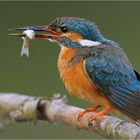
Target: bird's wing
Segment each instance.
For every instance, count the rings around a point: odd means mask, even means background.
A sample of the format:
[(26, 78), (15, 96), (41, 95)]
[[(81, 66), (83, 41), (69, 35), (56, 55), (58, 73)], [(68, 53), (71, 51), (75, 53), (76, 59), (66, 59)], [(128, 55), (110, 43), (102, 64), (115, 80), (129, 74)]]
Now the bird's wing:
[[(85, 69), (87, 72), (92, 81), (96, 86), (98, 89), (102, 91), (103, 95), (107, 97), (110, 102), (117, 108), (129, 117), (135, 120), (140, 120), (140, 83), (137, 79), (136, 75), (129, 62), (123, 50), (118, 47), (114, 47), (105, 45), (100, 46), (94, 47), (92, 51), (90, 56), (85, 59)], [(138, 74), (137, 76), (140, 78)]]

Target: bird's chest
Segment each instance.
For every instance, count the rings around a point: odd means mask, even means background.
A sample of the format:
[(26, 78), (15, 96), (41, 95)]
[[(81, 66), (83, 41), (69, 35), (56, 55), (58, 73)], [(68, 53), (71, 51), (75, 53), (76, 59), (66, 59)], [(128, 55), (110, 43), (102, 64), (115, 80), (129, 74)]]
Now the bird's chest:
[(77, 59), (79, 60), (74, 60), (77, 52), (78, 51), (77, 49), (63, 48), (62, 48), (60, 53), (59, 56), (58, 63), (58, 67), (60, 74), (60, 75), (62, 79), (65, 84), (65, 85), (69, 92), (87, 101), (92, 102), (95, 98), (95, 101), (98, 95), (97, 90), (93, 83), (91, 81), (86, 72), (84, 68), (84, 59), (81, 57)]

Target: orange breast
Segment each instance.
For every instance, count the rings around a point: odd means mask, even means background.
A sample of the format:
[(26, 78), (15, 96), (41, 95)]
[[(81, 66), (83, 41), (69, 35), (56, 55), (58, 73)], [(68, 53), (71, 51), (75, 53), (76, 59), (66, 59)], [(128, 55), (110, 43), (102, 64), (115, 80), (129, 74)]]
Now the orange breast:
[(73, 64), (71, 63), (73, 58), (76, 54), (78, 50), (77, 48), (64, 48), (66, 47), (62, 48), (59, 57), (58, 62), (58, 66), (60, 73), (60, 75), (67, 88), (69, 92), (89, 102), (95, 102), (95, 101), (105, 106), (110, 104), (106, 98), (102, 96), (100, 92), (97, 90), (95, 86), (91, 81), (86, 72), (84, 68), (84, 60), (82, 57), (77, 63)]

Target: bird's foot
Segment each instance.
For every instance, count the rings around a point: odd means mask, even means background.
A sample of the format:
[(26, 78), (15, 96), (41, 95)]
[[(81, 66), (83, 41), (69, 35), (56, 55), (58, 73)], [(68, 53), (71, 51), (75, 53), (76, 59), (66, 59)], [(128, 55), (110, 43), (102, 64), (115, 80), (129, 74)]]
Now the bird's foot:
[(89, 108), (85, 109), (85, 110), (80, 112), (78, 116), (78, 121), (80, 121), (80, 120), (85, 114), (89, 112), (93, 112), (97, 110), (97, 109), (101, 107), (101, 105), (96, 105), (96, 106)]
[(101, 111), (91, 116), (90, 116), (88, 124), (89, 127), (92, 127), (92, 121), (96, 119), (96, 118), (100, 116), (105, 115), (111, 110), (111, 107), (107, 107), (105, 108)]

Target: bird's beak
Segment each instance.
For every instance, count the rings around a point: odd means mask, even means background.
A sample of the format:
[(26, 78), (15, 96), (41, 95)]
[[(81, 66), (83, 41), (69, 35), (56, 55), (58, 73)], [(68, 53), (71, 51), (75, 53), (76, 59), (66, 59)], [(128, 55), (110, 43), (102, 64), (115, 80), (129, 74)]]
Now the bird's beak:
[[(20, 27), (9, 29), (9, 31), (17, 30), (18, 31), (32, 30), (35, 31), (35, 35), (34, 38), (40, 38), (53, 39), (62, 37), (63, 35), (54, 31), (50, 29), (49, 30), (49, 26), (28, 26), (24, 27)], [(8, 35), (10, 35), (18, 36), (23, 37), (27, 35), (23, 32), (24, 33), (11, 33)]]

